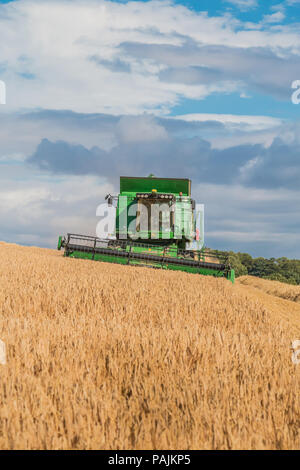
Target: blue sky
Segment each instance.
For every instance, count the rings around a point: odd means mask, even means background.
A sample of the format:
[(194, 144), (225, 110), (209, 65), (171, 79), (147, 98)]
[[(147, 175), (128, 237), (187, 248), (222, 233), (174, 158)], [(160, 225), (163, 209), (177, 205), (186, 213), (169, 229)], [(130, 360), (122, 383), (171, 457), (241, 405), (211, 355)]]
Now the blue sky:
[[(286, 17), (280, 22), (283, 24), (293, 23), (298, 20), (299, 10), (299, 2), (276, 1), (262, 0), (252, 1), (246, 1), (206, 0), (186, 0), (188, 1), (175, 0), (174, 4), (184, 5), (190, 9), (198, 12), (201, 11), (207, 12), (208, 15), (213, 17), (218, 15), (222, 16), (225, 12), (232, 13), (237, 18), (243, 21), (258, 23), (263, 20), (264, 15), (271, 14), (278, 10), (285, 10)], [(121, 3), (128, 3), (117, 0), (112, 0)], [(150, 0), (141, 0), (145, 2)]]
[(107, 192), (118, 192), (118, 177), (121, 173), (140, 176), (151, 172), (159, 176), (184, 176), (192, 179), (194, 195), (199, 203), (205, 203), (206, 244), (214, 248), (247, 251), (256, 256), (287, 256), (300, 258), (299, 237), (300, 170), (299, 127), (300, 106), (292, 103), (292, 82), (300, 79), (300, 47), (299, 20), (300, 1), (218, 0), (161, 1), (53, 0), (23, 0), (7, 2), (0, 0), (0, 80), (6, 84), (6, 105), (0, 105), (0, 240), (54, 247), (57, 235), (70, 231), (94, 233), (97, 224), (96, 209)]

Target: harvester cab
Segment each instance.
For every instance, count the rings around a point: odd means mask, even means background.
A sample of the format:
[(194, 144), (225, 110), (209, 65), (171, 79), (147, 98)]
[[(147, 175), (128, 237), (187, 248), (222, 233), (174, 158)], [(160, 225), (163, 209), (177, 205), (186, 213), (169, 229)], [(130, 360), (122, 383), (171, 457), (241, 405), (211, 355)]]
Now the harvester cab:
[(189, 179), (153, 178), (120, 177), (120, 193), (118, 197), (116, 220), (116, 235), (117, 239), (135, 240), (137, 242), (149, 244), (157, 244), (182, 249), (186, 249), (186, 244), (193, 240), (194, 227), (193, 210), (194, 205), (191, 198), (191, 183)]
[[(226, 257), (218, 252), (205, 249), (201, 244), (201, 231), (197, 225), (198, 216), (195, 202), (191, 196), (191, 181), (187, 179), (163, 178), (156, 178), (152, 177), (120, 177), (120, 193), (116, 197), (109, 194), (105, 198), (109, 206), (115, 206), (116, 210), (115, 231), (115, 238), (111, 239), (72, 234), (68, 234), (67, 237), (59, 237), (58, 249), (64, 248), (65, 256), (131, 265), (141, 265), (150, 267), (183, 271), (226, 278), (234, 283), (234, 272), (231, 268)], [(198, 249), (192, 250), (187, 248), (196, 242)]]

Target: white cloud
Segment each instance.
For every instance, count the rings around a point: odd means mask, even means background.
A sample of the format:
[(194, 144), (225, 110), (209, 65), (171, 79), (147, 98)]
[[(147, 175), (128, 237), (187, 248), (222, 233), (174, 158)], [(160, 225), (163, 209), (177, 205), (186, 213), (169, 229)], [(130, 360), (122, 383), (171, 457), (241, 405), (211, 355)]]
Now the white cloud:
[(100, 178), (89, 176), (85, 177), (75, 176), (49, 178), (35, 170), (16, 163), (14, 166), (2, 164), (0, 166), (1, 175), (0, 198), (0, 218), (2, 222), (0, 228), (0, 240), (17, 242), (23, 244), (35, 244), (55, 248), (59, 235), (64, 235), (71, 232), (95, 235), (96, 227), (99, 220), (96, 216), (96, 209), (99, 204), (104, 202), (104, 198), (106, 194), (114, 191), (113, 186)]
[(263, 18), (263, 22), (266, 23), (273, 24), (282, 22), (285, 18), (285, 14), (281, 11), (278, 11), (272, 14), (266, 15)]
[[(153, 115), (127, 116), (116, 117), (108, 115), (83, 115), (70, 112), (49, 112), (45, 111), (16, 115), (6, 114), (0, 126), (0, 164), (8, 164), (12, 167), (25, 161), (27, 157), (33, 154), (39, 144), (45, 137), (51, 142), (65, 141), (71, 144), (79, 144), (88, 149), (98, 147), (109, 152), (114, 146), (138, 142), (153, 142), (158, 141), (165, 142), (170, 138), (186, 136), (204, 136), (206, 140), (212, 143), (213, 147), (220, 149), (246, 143), (261, 143), (268, 146), (278, 134), (287, 142), (291, 142), (297, 132), (294, 128), (286, 129), (282, 127), (278, 131), (279, 120), (261, 116), (240, 116), (205, 114), (179, 116), (176, 118), (191, 123), (188, 129), (181, 125), (172, 126), (175, 118), (169, 117), (159, 122)], [(222, 123), (225, 127), (215, 129), (214, 121)], [(193, 122), (199, 122), (197, 128), (193, 127)], [(209, 130), (207, 124), (212, 124)], [(204, 135), (202, 123), (205, 127)]]
[(233, 80), (222, 83), (198, 84), (169, 83), (159, 79), (159, 73), (164, 69), (164, 64), (159, 65), (153, 60), (126, 54), (119, 45), (125, 42), (155, 45), (179, 46), (188, 41), (203, 45), (224, 45), (235, 48), (237, 44), (242, 48), (257, 47), (266, 47), (273, 50), (287, 48), (298, 53), (300, 49), (300, 38), (297, 29), (290, 25), (277, 30), (268, 29), (256, 31), (229, 15), (210, 17), (202, 12), (196, 12), (168, 1), (132, 2), (122, 4), (101, 0), (75, 0), (71, 2), (64, 0), (22, 0), (0, 5), (0, 33), (2, 77), (7, 86), (7, 110), (30, 108), (69, 109), (81, 112), (101, 112), (115, 114), (136, 114), (146, 111), (165, 113), (182, 98), (201, 99), (217, 91), (233, 91), (238, 86)]
[(173, 119), (179, 119), (184, 120), (189, 122), (196, 121), (214, 121), (221, 122), (229, 128), (234, 129), (234, 128), (239, 129), (250, 132), (264, 130), (276, 127), (282, 124), (282, 120), (276, 118), (265, 116), (242, 115), (222, 114), (204, 114), (206, 113), (196, 114), (192, 114), (178, 115)]
[(281, 11), (279, 12), (285, 13), (286, 9), (286, 5), (283, 1), (282, 3), (279, 3), (271, 6), (270, 8), (271, 10), (276, 12), (277, 11)]
[(140, 116), (123, 116), (119, 121), (116, 127), (116, 134), (121, 142), (142, 142), (162, 140), (167, 139), (168, 135), (164, 127), (160, 125), (155, 121), (153, 116), (145, 115)]
[(249, 95), (246, 94), (248, 93), (243, 92), (240, 94), (240, 98), (246, 99), (250, 99), (252, 97)]
[(244, 11), (255, 8), (258, 6), (258, 0), (223, 0), (227, 2), (225, 3), (230, 3)]
[(53, 141), (65, 140), (71, 143), (79, 143), (89, 148), (96, 146), (100, 146), (103, 150), (108, 150), (114, 146), (117, 142), (115, 130), (115, 124), (118, 119), (112, 116), (90, 115), (83, 115), (70, 112), (53, 112), (46, 111), (42, 112), (18, 113), (9, 113), (3, 114), (0, 127), (0, 160), (24, 160), (26, 156), (32, 154), (41, 140), (45, 137)]
[(273, 189), (246, 188), (240, 185), (193, 184), (193, 194), (198, 203), (205, 203), (205, 245), (215, 248), (222, 246), (222, 248), (251, 253), (255, 256), (274, 257), (286, 256), (291, 257), (300, 257), (300, 251), (298, 247), (299, 234), (297, 227), (299, 218), (298, 209), (300, 202), (300, 191), (279, 188)]

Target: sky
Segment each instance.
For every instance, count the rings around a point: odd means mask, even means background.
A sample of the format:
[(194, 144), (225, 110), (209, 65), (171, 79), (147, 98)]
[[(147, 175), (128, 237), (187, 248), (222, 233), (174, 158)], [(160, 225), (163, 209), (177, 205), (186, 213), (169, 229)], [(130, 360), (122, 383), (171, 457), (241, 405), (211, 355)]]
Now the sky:
[(267, 1), (253, 0), (152, 0), (118, 1), (96, 0), (0, 0), (0, 82), (6, 86), (6, 104), (0, 104), (0, 240), (21, 244), (55, 248), (58, 236), (68, 232), (94, 234), (99, 220), (95, 212), (107, 193), (118, 194), (120, 175), (135, 176), (184, 177), (192, 179), (192, 193), (197, 202), (205, 205), (205, 244), (210, 248), (247, 252), (255, 256), (300, 258), (299, 232), (300, 228), (300, 104), (300, 44), (300, 0)]

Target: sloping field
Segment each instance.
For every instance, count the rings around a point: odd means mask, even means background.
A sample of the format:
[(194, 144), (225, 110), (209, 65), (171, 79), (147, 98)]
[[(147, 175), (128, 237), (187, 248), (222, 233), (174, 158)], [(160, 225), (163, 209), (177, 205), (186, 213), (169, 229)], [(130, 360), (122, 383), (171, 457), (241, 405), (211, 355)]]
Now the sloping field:
[(7, 345), (7, 365), (0, 365), (0, 449), (68, 449), (72, 448), (115, 449), (194, 449), (294, 449), (300, 447), (300, 366), (292, 365), (290, 343), (300, 337), (300, 305), (268, 294), (256, 288), (238, 283), (234, 286), (228, 281), (189, 274), (130, 267), (63, 258), (60, 252), (0, 243), (0, 337)]
[(276, 281), (272, 281), (258, 278), (253, 276), (243, 276), (238, 279), (238, 283), (244, 285), (253, 287), (261, 290), (269, 294), (288, 300), (300, 303), (300, 286), (296, 286)]

